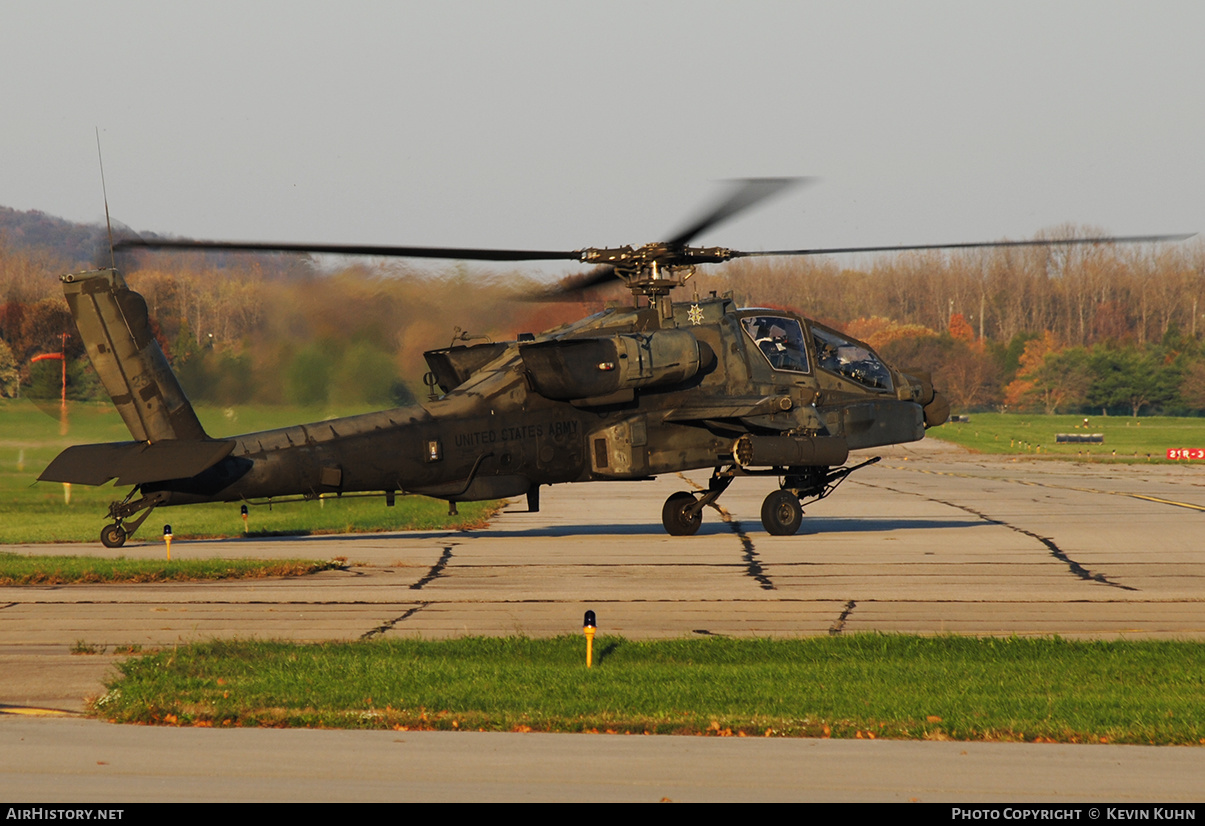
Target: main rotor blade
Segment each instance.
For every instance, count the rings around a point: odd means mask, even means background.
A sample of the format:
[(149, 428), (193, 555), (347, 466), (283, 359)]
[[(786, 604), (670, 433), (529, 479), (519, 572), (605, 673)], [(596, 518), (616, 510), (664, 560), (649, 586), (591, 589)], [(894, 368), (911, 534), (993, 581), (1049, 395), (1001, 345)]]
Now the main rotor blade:
[(894, 252), (927, 250), (1054, 246), (1111, 243), (1146, 243), (1179, 241), (1194, 237), (1195, 233), (1182, 234), (1138, 236), (1111, 236), (1084, 238), (940, 244), (828, 248), (763, 251), (732, 251), (731, 258), (774, 256), (795, 256), (871, 252)]
[(792, 186), (804, 183), (814, 179), (804, 178), (754, 178), (731, 181), (732, 190), (729, 194), (672, 237), (666, 244), (671, 247), (683, 247), (693, 238), (711, 227)]
[(572, 301), (582, 298), (582, 294), (598, 286), (619, 280), (613, 265), (603, 263), (583, 273), (572, 275), (562, 279), (560, 283), (542, 292), (533, 295), (529, 300), (543, 302)]
[(116, 251), (135, 249), (169, 249), (203, 251), (208, 250), (243, 252), (289, 252), (352, 255), (495, 261), (553, 260), (580, 260), (580, 253), (576, 251), (524, 250), (508, 250), (464, 248), (321, 244), (268, 243), (146, 239), (125, 239), (113, 244)]

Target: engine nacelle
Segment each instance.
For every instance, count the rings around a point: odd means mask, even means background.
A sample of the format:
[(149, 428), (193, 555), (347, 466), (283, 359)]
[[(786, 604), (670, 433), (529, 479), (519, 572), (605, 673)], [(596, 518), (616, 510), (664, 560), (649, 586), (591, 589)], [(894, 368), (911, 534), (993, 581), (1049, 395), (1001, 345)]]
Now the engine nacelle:
[(694, 377), (705, 359), (699, 342), (688, 330), (657, 330), (649, 334), (635, 333), (598, 337), (556, 340), (520, 345), (520, 354), (534, 390), (547, 398), (562, 401), (571, 401), (603, 397), (627, 390), (678, 384)]

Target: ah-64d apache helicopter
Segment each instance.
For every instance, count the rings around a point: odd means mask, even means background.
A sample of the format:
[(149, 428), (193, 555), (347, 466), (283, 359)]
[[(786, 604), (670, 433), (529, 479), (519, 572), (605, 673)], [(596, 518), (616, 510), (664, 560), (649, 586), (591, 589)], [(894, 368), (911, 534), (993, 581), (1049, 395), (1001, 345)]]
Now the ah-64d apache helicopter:
[(1167, 239), (1171, 236), (750, 252), (688, 245), (691, 238), (791, 184), (793, 178), (736, 181), (729, 195), (667, 241), (640, 246), (563, 251), (271, 244), (126, 240), (115, 247), (328, 253), (492, 261), (577, 260), (597, 265), (574, 290), (620, 278), (635, 297), (635, 307), (607, 310), (541, 334), (521, 334), (517, 341), (454, 346), (425, 352), (431, 383), (444, 393), (424, 404), (221, 439), (207, 436), (150, 330), (147, 305), (114, 268), (62, 276), (66, 298), (92, 363), (135, 441), (74, 446), (60, 453), (39, 480), (134, 487), (122, 501), (112, 503), (101, 540), (108, 547), (120, 547), (156, 506), (381, 491), (390, 505), (399, 490), (454, 502), (526, 496), (530, 510), (539, 510), (539, 486), (561, 483), (644, 479), (685, 470), (714, 468), (705, 493), (676, 492), (663, 503), (662, 522), (671, 535), (694, 535), (703, 515), (738, 476), (779, 476), (781, 488), (767, 495), (761, 510), (762, 525), (773, 535), (793, 535), (801, 525), (803, 501), (825, 498), (852, 472), (878, 460), (846, 466), (850, 450), (915, 441), (948, 418), (949, 406), (926, 373), (888, 366), (868, 345), (791, 312), (739, 308), (726, 296), (674, 303), (669, 295), (700, 266), (745, 257)]

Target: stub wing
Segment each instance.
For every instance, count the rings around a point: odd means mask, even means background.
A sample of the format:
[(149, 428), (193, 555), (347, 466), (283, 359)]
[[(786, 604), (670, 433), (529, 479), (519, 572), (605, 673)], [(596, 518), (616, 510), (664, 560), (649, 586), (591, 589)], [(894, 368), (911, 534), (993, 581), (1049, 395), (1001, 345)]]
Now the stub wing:
[(739, 431), (786, 431), (805, 428), (811, 432), (825, 432), (825, 425), (814, 407), (810, 405), (797, 405), (789, 396), (783, 395), (765, 396), (740, 396), (718, 397), (700, 400), (668, 411), (663, 417), (662, 421), (709, 428), (716, 426), (734, 428)]
[(116, 477), (118, 486), (133, 485), (192, 477), (215, 465), (231, 453), (236, 444), (234, 440), (161, 440), (153, 443), (137, 442), (103, 443), (69, 447), (57, 456), (39, 477), (39, 481), (64, 482), (76, 484), (101, 485)]
[(746, 397), (733, 396), (724, 398), (714, 398), (672, 409), (663, 416), (663, 421), (685, 423), (696, 423), (709, 420), (726, 419), (742, 419), (748, 417), (770, 415), (790, 410), (792, 406), (791, 400), (784, 396), (760, 396)]

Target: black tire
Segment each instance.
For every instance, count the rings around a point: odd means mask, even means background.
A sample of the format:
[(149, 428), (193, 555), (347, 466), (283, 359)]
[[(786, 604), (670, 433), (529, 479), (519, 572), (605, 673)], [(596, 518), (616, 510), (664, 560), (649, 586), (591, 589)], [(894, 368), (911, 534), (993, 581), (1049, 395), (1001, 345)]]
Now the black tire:
[(761, 520), (764, 527), (770, 535), (781, 536), (791, 536), (797, 532), (802, 522), (803, 511), (797, 496), (789, 491), (779, 490), (773, 492), (767, 496), (763, 503), (761, 511)]
[(663, 507), (662, 518), (665, 529), (671, 536), (691, 536), (697, 532), (702, 522), (701, 510), (695, 513), (692, 517), (687, 515), (686, 509), (695, 504), (696, 500), (695, 496), (688, 492), (676, 492), (668, 497)]
[(100, 537), (102, 544), (108, 548), (119, 548), (123, 546), (127, 538), (127, 534), (123, 528), (118, 524), (109, 525), (102, 529)]

